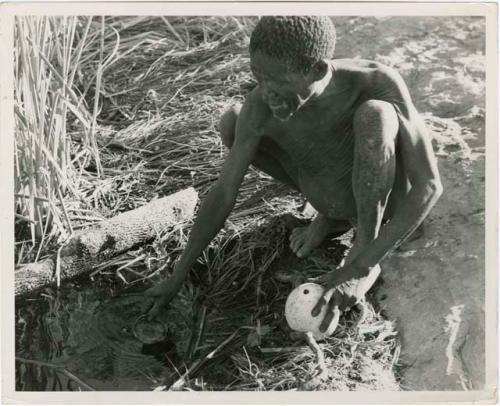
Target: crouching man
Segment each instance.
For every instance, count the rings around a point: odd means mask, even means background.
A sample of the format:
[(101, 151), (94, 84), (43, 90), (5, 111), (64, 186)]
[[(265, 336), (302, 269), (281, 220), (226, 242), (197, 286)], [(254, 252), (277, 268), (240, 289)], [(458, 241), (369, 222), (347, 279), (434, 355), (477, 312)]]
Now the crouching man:
[[(324, 276), (325, 294), (313, 311), (313, 316), (319, 313), (324, 305), (329, 307), (320, 329), (328, 327), (335, 313), (349, 308), (362, 299), (380, 273), (379, 262), (400, 244), (420, 225), (440, 196), (442, 187), (432, 146), (422, 119), (414, 106), (404, 80), (393, 69), (372, 61), (348, 59), (333, 59), (336, 37), (334, 26), (329, 18), (301, 16), (261, 18), (252, 33), (250, 44), (251, 69), (259, 85), (247, 96), (243, 106), (233, 106), (224, 113), (220, 123), (221, 139), (230, 150), (220, 175), (201, 205), (186, 247), (171, 276), (145, 293), (155, 301), (148, 315), (152, 317), (173, 298), (200, 254), (223, 226), (234, 205), (238, 190), (249, 165), (256, 167), (301, 193), (318, 212), (314, 220), (306, 227), (293, 230), (290, 240), (291, 249), (299, 257), (306, 257), (334, 229), (348, 221), (356, 228), (356, 237), (352, 248), (340, 267)], [(327, 291), (336, 289), (328, 302)]]

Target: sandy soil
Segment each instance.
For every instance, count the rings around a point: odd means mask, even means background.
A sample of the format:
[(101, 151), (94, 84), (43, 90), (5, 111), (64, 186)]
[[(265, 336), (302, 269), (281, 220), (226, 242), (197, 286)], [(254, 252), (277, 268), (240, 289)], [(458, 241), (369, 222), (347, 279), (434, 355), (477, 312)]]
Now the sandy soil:
[(439, 167), (444, 186), (444, 194), (425, 223), (424, 236), (415, 242), (407, 244), (383, 263), (382, 283), (375, 292), (387, 317), (397, 321), (402, 343), (403, 386), (412, 389), (455, 390), (481, 388), (484, 381), (484, 223), (485, 142), (484, 121), (485, 114), (484, 21), (480, 18), (430, 18), (339, 19), (337, 26), (339, 30), (338, 56), (351, 56), (373, 59), (397, 68), (406, 80), (417, 108), (425, 117), (432, 132), (434, 148), (439, 158)]

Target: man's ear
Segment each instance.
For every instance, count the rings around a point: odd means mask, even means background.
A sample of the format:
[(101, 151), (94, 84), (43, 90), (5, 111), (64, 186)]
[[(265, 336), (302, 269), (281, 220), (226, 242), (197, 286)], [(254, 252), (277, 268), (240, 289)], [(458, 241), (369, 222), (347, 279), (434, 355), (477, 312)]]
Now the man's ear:
[(316, 62), (314, 66), (312, 68), (310, 72), (312, 80), (317, 81), (318, 81), (324, 78), (328, 71), (328, 64), (325, 60), (321, 60), (317, 62)]

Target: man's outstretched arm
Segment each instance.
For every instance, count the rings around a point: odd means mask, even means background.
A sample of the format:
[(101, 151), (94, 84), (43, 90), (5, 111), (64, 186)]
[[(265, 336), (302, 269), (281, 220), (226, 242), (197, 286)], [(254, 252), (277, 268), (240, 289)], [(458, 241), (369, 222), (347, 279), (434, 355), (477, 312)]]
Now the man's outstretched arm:
[(150, 318), (155, 316), (161, 308), (167, 304), (176, 294), (181, 287), (189, 271), (199, 256), (221, 229), (234, 206), (238, 191), (247, 169), (255, 155), (260, 139), (254, 125), (255, 121), (250, 119), (255, 116), (251, 102), (246, 102), (242, 108), (236, 130), (235, 141), (225, 161), (219, 178), (201, 204), (188, 240), (186, 247), (174, 268), (172, 276), (146, 291), (146, 295), (154, 299), (154, 303), (148, 314)]

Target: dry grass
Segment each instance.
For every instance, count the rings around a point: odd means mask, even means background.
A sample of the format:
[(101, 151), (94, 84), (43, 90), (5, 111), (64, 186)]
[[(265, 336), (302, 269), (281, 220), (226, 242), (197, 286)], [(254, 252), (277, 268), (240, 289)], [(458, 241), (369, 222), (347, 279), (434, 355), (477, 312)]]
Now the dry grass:
[[(141, 17), (89, 21), (86, 46), (73, 79), (73, 90), (80, 98), (71, 111), (74, 115), (58, 119), (67, 123), (67, 132), (59, 134), (60, 142), (66, 142), (65, 156), (71, 160), (71, 186), (77, 193), (62, 188), (60, 204), (67, 216), (54, 233), (56, 237), (123, 211), (140, 206), (152, 199), (192, 185), (203, 196), (217, 177), (226, 152), (217, 135), (217, 120), (230, 103), (240, 102), (253, 85), (246, 48), (255, 19), (226, 17), (157, 18)], [(337, 334), (323, 344), (331, 374), (326, 382), (314, 381), (315, 361), (312, 353), (303, 343), (291, 338), (283, 318), (284, 301), (292, 286), (275, 281), (273, 274), (290, 254), (286, 243), (290, 227), (287, 213), (297, 216), (303, 200), (258, 171), (250, 169), (241, 188), (236, 207), (223, 230), (205, 251), (173, 306), (193, 323), (190, 331), (179, 331), (178, 351), (184, 357), (176, 372), (164, 378), (163, 388), (202, 390), (398, 389), (392, 368), (397, 359), (397, 347), (392, 324), (386, 323), (372, 308), (361, 329), (355, 328), (353, 316), (343, 318)], [(151, 244), (102, 264), (92, 277), (109, 275), (124, 289), (156, 281), (168, 275), (186, 241), (189, 228), (188, 224), (164, 232)], [(332, 250), (324, 249), (321, 255), (293, 264), (309, 277), (335, 263), (342, 250), (338, 245)], [(18, 262), (33, 260), (33, 252), (18, 250)], [(88, 106), (84, 121), (74, 113), (75, 106)], [(82, 19), (76, 37), (81, 40), (87, 26)], [(54, 248), (37, 239), (42, 254)]]
[[(66, 202), (68, 197), (79, 200), (78, 177), (82, 175), (76, 170), (90, 160), (99, 163), (99, 153), (96, 141), (96, 119), (99, 112), (98, 98), (90, 109), (77, 85), (81, 76), (82, 59), (98, 33), (92, 31), (92, 18), (60, 17), (18, 17), (15, 26), (15, 115), (16, 119), (15, 162), (16, 231), (18, 231), (20, 251), (28, 247), (24, 255), (37, 259), (55, 237), (66, 237), (72, 233), (72, 221)], [(76, 119), (81, 130), (77, 150), (72, 146), (67, 133), (67, 125), (70, 119)], [(109, 61), (100, 60), (96, 63), (98, 72), (102, 72)], [(96, 89), (101, 85), (97, 80)]]

